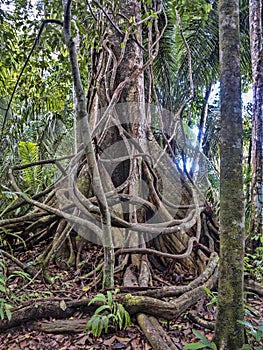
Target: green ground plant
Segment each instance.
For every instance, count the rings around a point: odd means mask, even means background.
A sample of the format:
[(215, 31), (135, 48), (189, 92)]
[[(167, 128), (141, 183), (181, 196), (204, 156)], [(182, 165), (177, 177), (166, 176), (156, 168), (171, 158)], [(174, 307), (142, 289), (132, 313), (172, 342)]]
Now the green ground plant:
[(215, 343), (210, 341), (202, 334), (196, 330), (193, 330), (194, 335), (199, 339), (200, 339), (201, 342), (193, 343), (188, 344), (184, 346), (184, 350), (189, 350), (204, 349), (210, 349), (217, 350), (217, 347)]
[(107, 296), (101, 293), (99, 293), (90, 301), (88, 305), (95, 303), (101, 303), (102, 305), (97, 308), (93, 315), (88, 321), (85, 328), (85, 331), (91, 331), (95, 337), (99, 337), (103, 331), (107, 334), (110, 324), (117, 328), (122, 329), (126, 328), (127, 326), (131, 325), (130, 315), (125, 309), (123, 305), (114, 301), (114, 295), (118, 294), (118, 289), (114, 291), (107, 291)]
[[(255, 310), (251, 307), (245, 303), (245, 316), (250, 317), (254, 319), (258, 319), (258, 322), (251, 322), (247, 320), (242, 321), (238, 321), (238, 323), (243, 324), (245, 329), (247, 342), (240, 350), (263, 350), (263, 322), (260, 318), (260, 314)], [(209, 349), (217, 350), (217, 346), (214, 342), (209, 340), (201, 333), (194, 329), (193, 333), (199, 340), (199, 342), (190, 343), (184, 346), (184, 350)], [(206, 293), (210, 300), (206, 305), (208, 308), (212, 308), (216, 306), (217, 302), (217, 293), (214, 292), (207, 288), (205, 288)], [(248, 294), (253, 294), (252, 292)]]
[(10, 321), (12, 317), (12, 309), (16, 301), (20, 302), (22, 300), (21, 299), (17, 297), (15, 293), (9, 288), (8, 283), (10, 279), (18, 277), (24, 280), (32, 281), (32, 280), (29, 274), (21, 270), (16, 270), (11, 273), (13, 274), (8, 275), (7, 270), (7, 265), (5, 261), (0, 257), (0, 319), (3, 320), (6, 318)]
[(8, 320), (10, 320), (12, 316), (11, 311), (12, 305), (8, 302), (9, 296), (9, 294), (7, 286), (7, 278), (5, 274), (6, 268), (6, 266), (3, 261), (0, 260), (0, 319), (3, 320), (6, 316)]
[[(257, 325), (255, 325), (248, 321), (241, 321), (240, 319), (239, 323), (244, 325), (246, 333), (247, 343), (243, 345), (243, 347), (239, 350), (263, 350), (263, 321), (259, 321)], [(184, 346), (184, 350), (210, 349), (217, 350), (217, 348), (216, 344), (212, 341), (208, 340), (205, 336), (196, 330), (193, 330), (193, 334), (201, 341), (199, 342), (191, 343)]]
[(249, 343), (244, 345), (241, 350), (263, 350), (263, 321), (259, 321), (257, 325), (253, 325), (251, 322), (247, 321), (238, 321), (239, 323), (244, 325), (246, 331), (246, 335)]
[(261, 235), (257, 235), (252, 238), (252, 242), (257, 246), (255, 248), (252, 252), (252, 250), (248, 248), (244, 260), (245, 267), (245, 271), (249, 273), (250, 276), (259, 282), (263, 282), (263, 238)]

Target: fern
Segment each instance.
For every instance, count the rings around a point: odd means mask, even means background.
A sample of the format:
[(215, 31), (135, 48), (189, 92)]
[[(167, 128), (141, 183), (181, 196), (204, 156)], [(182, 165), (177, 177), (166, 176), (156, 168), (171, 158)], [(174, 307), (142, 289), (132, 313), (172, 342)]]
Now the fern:
[[(39, 148), (37, 144), (32, 142), (21, 142), (23, 141), (19, 142), (19, 155), (21, 160), (21, 164), (23, 165), (33, 163), (39, 160)], [(41, 168), (38, 164), (38, 166), (34, 166), (26, 168), (22, 170), (23, 178), (24, 181), (27, 187), (29, 187), (32, 191), (36, 191), (38, 187), (41, 182)]]

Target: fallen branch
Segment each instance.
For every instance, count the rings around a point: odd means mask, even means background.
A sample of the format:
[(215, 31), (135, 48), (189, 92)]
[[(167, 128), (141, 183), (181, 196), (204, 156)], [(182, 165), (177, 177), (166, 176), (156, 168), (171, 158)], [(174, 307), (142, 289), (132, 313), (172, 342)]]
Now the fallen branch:
[(35, 330), (42, 331), (48, 333), (60, 333), (58, 334), (65, 333), (79, 333), (83, 332), (87, 322), (87, 320), (81, 319), (78, 319), (74, 320), (55, 320), (51, 322), (47, 321), (43, 321), (39, 324), (38, 322), (34, 322), (32, 326), (29, 328), (33, 328)]
[(144, 314), (140, 314), (137, 316), (137, 320), (141, 328), (147, 339), (150, 343), (154, 350), (176, 350), (178, 349), (174, 344), (169, 336), (163, 329), (155, 318), (151, 316), (149, 317)]
[[(32, 299), (31, 304), (24, 307), (17, 309), (12, 310), (12, 318), (10, 321), (6, 320), (0, 320), (0, 330), (5, 330), (13, 327), (20, 326), (29, 321), (42, 319), (47, 318), (67, 318), (72, 316), (76, 310), (81, 309), (87, 311), (87, 306), (90, 300), (90, 299), (77, 300), (63, 303), (66, 307), (61, 308), (61, 301), (55, 301), (51, 299), (47, 301), (40, 301), (34, 302)], [(90, 311), (94, 311), (95, 306), (91, 305), (89, 308)]]

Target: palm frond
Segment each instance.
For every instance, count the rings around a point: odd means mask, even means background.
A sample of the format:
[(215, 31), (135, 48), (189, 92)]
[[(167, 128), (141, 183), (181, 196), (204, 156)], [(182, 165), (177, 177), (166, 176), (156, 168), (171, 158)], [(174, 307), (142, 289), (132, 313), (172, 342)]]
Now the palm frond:
[[(29, 164), (36, 162), (39, 160), (39, 148), (37, 144), (32, 142), (27, 142), (21, 141), (18, 148), (20, 157), (21, 159), (21, 163), (22, 165)], [(23, 178), (26, 184), (30, 189), (34, 191), (37, 190), (38, 186), (41, 182), (41, 168), (39, 165), (35, 166), (34, 166), (26, 168), (22, 170)]]
[[(181, 104), (188, 92), (186, 87), (189, 86), (189, 65), (187, 52), (178, 28), (175, 11), (175, 4), (181, 2), (165, 1), (165, 8), (168, 20), (168, 24), (160, 44), (159, 54), (154, 63), (153, 67), (156, 78), (158, 91), (161, 102), (166, 106), (168, 100), (173, 110)], [(184, 20), (184, 14), (182, 14), (182, 23), (184, 35), (191, 52), (194, 85), (197, 90), (208, 86), (219, 78), (219, 41), (217, 1), (214, 1), (211, 10), (207, 15), (207, 19), (205, 21), (198, 19), (194, 12), (189, 14), (187, 20)], [(241, 68), (244, 76), (249, 79), (251, 70), (251, 66), (249, 42), (248, 9), (248, 0), (241, 0), (240, 24), (241, 40)], [(188, 6), (195, 6), (191, 4)]]

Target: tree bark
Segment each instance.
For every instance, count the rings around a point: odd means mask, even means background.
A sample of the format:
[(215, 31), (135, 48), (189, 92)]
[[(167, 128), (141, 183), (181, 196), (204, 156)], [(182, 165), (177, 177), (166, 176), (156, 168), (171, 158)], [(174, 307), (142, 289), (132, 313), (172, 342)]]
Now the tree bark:
[(244, 244), (244, 214), (243, 191), (242, 158), (242, 116), (241, 93), (240, 54), (239, 21), (239, 0), (220, 0), (219, 7), (220, 54), (221, 74), (221, 108), (220, 177), (220, 198), (221, 202), (220, 215), (220, 266), (217, 313), (215, 335), (215, 341), (219, 350), (224, 348), (235, 350), (241, 348), (244, 342), (244, 333), (243, 326), (236, 322), (244, 318), (243, 293), (243, 266)]
[(262, 0), (250, 0), (249, 10), (250, 26), (250, 40), (252, 67), (253, 93), (253, 106), (252, 129), (252, 173), (251, 196), (251, 219), (250, 228), (251, 238), (254, 235), (263, 235), (263, 48), (262, 39), (263, 41), (262, 32)]

